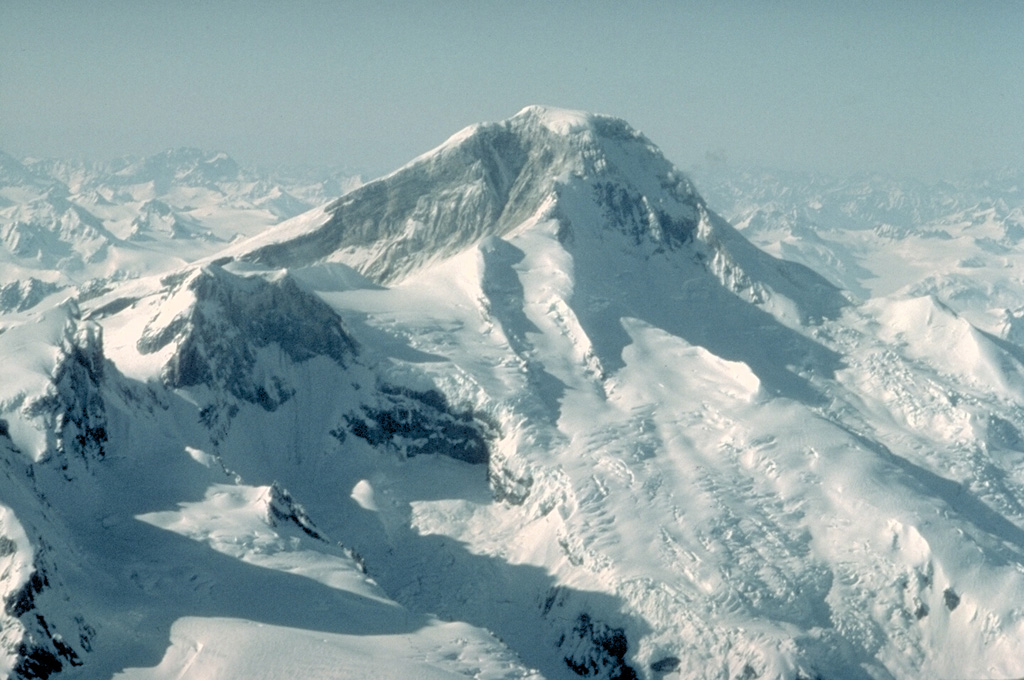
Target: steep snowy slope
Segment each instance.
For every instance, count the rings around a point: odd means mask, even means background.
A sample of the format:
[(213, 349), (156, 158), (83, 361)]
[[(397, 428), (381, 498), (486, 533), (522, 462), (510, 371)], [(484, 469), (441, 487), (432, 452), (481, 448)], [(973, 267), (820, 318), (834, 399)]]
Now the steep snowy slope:
[(119, 283), (75, 303), (56, 296), (1, 317), (5, 380), (0, 386), (2, 540), (5, 658), (24, 678), (59, 669), (62, 677), (443, 677), (451, 676), (579, 678), (819, 678), (1020, 677), (1024, 672), (1024, 352), (929, 296), (883, 298), (856, 305), (820, 275), (757, 250), (714, 211), (648, 140), (617, 119), (532, 106), (507, 121), (473, 126), (385, 178), (173, 273)]
[[(361, 456), (379, 456), (349, 447), (342, 457), (332, 427), (389, 405), (417, 404), (423, 426), (431, 429), (435, 449), (450, 453), (483, 430), (471, 416), (447, 408), (443, 398), (389, 387), (358, 357), (358, 350), (333, 311), (287, 279), (242, 279), (214, 267), (159, 282), (133, 284), (137, 299), (103, 297), (84, 310), (72, 303), (13, 319), (0, 341), (7, 370), (0, 395), (3, 529), (3, 669), (16, 677), (227, 677), (336, 676), (525, 678), (532, 676), (500, 642), (481, 629), (408, 611), (386, 597), (366, 575), (360, 557), (331, 539), (280, 483), (250, 484), (225, 464), (226, 451), (266, 461), (267, 471), (325, 457), (345, 466), (364, 466)], [(221, 446), (230, 433), (238, 442)], [(136, 314), (107, 315), (134, 308)]]
[[(528, 540), (519, 524), (484, 551), (508, 555), (511, 545), (574, 545), (538, 564), (557, 572), (559, 559), (587, 563), (613, 586), (641, 631), (657, 629), (661, 647), (677, 650), (684, 676), (701, 673), (709, 658), (737, 673), (817, 674), (911, 676), (925, 664), (949, 674), (1014, 668), (1011, 649), (1022, 624), (1003, 598), (1021, 584), (1011, 568), (983, 605), (1003, 626), (1002, 649), (963, 629), (947, 633), (945, 587), (899, 585), (938, 560), (967, 569), (949, 536), (935, 540), (943, 553), (893, 551), (893, 527), (921, 514), (955, 511), (966, 530), (950, 519), (945, 530), (980, 534), (982, 543), (1021, 533), (982, 503), (965, 503), (960, 486), (990, 483), (984, 467), (1010, 471), (1019, 454), (996, 450), (984, 433), (987, 423), (1019, 423), (1018, 397), (999, 388), (1016, 380), (1019, 364), (1011, 351), (982, 337), (985, 367), (1003, 378), (948, 376), (949, 346), (932, 342), (931, 370), (918, 365), (922, 357), (893, 351), (865, 311), (800, 335), (777, 320), (835, 317), (842, 302), (833, 298), (813, 315), (790, 312), (813, 303), (783, 284), (804, 272), (755, 255), (746, 261), (713, 236), (719, 224), (692, 211), (692, 240), (647, 231), (602, 200), (601, 181), (614, 170), (589, 168), (574, 156), (575, 170), (552, 175), (548, 205), (541, 201), (532, 218), (513, 226), (492, 217), (465, 234), (466, 241), (488, 234), (473, 253), (407, 279), (390, 291), (338, 294), (329, 301), (356, 307), (424, 352), (454, 357), (449, 324), (464, 331), (464, 356), (454, 362), (491, 398), (502, 396), (519, 411), (509, 416), (522, 433), (512, 455), (491, 460), (498, 497), (521, 501), (546, 523), (556, 506), (567, 516), (540, 540)], [(565, 123), (566, 113), (529, 110), (506, 123), (469, 130), (384, 181), (400, 184), (405, 173), (434, 167), (493, 130), (519, 129), (540, 148), (579, 145), (595, 156), (612, 156), (629, 134), (604, 135), (601, 118)], [(377, 257), (415, 267), (447, 254), (421, 251), (405, 260), (385, 240), (371, 256), (346, 243), (338, 218), (291, 245), (265, 247), (247, 258), (278, 264), (278, 252), (294, 257), (288, 264), (340, 259), (385, 282)], [(917, 405), (913, 391), (888, 399), (896, 384), (883, 371), (903, 372), (907, 382), (946, 384), (953, 403), (967, 390), (972, 406)], [(724, 372), (754, 389), (710, 387), (707, 382), (664, 384), (669, 375), (710, 372), (690, 351), (701, 347), (727, 362)], [(671, 206), (684, 226), (686, 203), (700, 205), (699, 199), (638, 191), (634, 171), (622, 188), (642, 201)], [(651, 547), (661, 544), (693, 561), (664, 558), (666, 578), (637, 589), (621, 571), (653, 579)], [(871, 507), (885, 508), (868, 522), (872, 539), (851, 555), (837, 526), (862, 526)], [(1003, 509), (1020, 507), (1020, 480), (1012, 476), (989, 501)], [(671, 484), (637, 450), (687, 462)], [(481, 329), (508, 348), (481, 368)], [(496, 520), (488, 514), (459, 539), (478, 543)], [(698, 593), (669, 606), (648, 603), (686, 585)], [(882, 408), (898, 410), (897, 434), (873, 420)], [(978, 423), (971, 430), (935, 429), (936, 418)], [(848, 506), (831, 497), (850, 487), (858, 502)], [(448, 323), (436, 319), (439, 296), (450, 310)], [(534, 489), (561, 480), (554, 498)], [(435, 531), (452, 532), (443, 521), (421, 519)], [(839, 577), (869, 580), (871, 588), (852, 587)], [(459, 224), (459, 218), (437, 209), (439, 223)], [(752, 620), (760, 621), (756, 635), (736, 632)], [(711, 581), (682, 575), (701, 566)], [(674, 623), (695, 609), (701, 613), (686, 626)], [(720, 390), (739, 399), (707, 403)], [(591, 498), (593, 517), (580, 508), (580, 497)], [(560, 142), (545, 138), (556, 130), (570, 138)], [(953, 481), (934, 473), (960, 469)], [(445, 192), (415, 199), (423, 206)], [(622, 518), (641, 514), (641, 528)], [(966, 471), (964, 453), (979, 461)], [(434, 597), (429, 606), (451, 608)], [(652, 645), (648, 663), (659, 663)], [(411, 218), (396, 212), (396, 225)], [(620, 548), (595, 549), (603, 541)], [(700, 521), (682, 522), (689, 511)]]

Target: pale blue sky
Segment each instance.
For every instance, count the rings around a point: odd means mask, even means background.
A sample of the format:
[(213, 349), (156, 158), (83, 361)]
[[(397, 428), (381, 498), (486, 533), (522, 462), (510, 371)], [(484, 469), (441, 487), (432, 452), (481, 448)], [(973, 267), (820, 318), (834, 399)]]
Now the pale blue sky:
[(621, 116), (643, 131), (685, 170), (711, 151), (723, 153), (730, 163), (844, 172), (876, 170), (935, 178), (1024, 161), (1024, 2), (867, 2), (839, 8), (830, 2), (299, 2), (119, 2), (0, 0), (0, 148), (16, 155), (109, 157), (188, 145), (226, 151), (244, 163), (342, 164), (372, 174), (392, 169), (472, 122), (502, 119), (535, 102)]

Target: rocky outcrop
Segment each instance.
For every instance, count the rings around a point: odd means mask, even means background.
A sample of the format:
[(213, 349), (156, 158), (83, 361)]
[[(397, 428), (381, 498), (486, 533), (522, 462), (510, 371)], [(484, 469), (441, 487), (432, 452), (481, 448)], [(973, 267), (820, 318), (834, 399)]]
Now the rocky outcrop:
[(43, 418), (47, 439), (47, 454), (55, 457), (67, 475), (71, 460), (83, 461), (86, 465), (105, 457), (108, 436), (106, 405), (101, 388), (107, 360), (104, 356), (101, 327), (93, 322), (73, 318), (68, 323), (46, 394), (27, 405), (26, 415)]
[(61, 289), (59, 285), (30, 277), (0, 285), (0, 313), (25, 311), (35, 306), (47, 296)]
[[(82, 665), (84, 655), (91, 651), (95, 631), (81, 616), (58, 613), (54, 617), (53, 596), (68, 599), (50, 591), (62, 587), (53, 580), (54, 567), (49, 557), (54, 549), (40, 536), (35, 536), (31, 542), (23, 527), (10, 509), (0, 502), (0, 674), (6, 669), (12, 679), (22, 680), (46, 678), (68, 668)], [(0, 456), (12, 451), (5, 442), (0, 441)]]
[(346, 429), (335, 430), (336, 436), (343, 437), (346, 431), (375, 447), (397, 450), (406, 457), (421, 455), (444, 455), (470, 463), (488, 463), (491, 444), (496, 437), (497, 426), (484, 416), (469, 409), (459, 409), (452, 406), (442, 393), (435, 391), (419, 391), (381, 384), (379, 402), (375, 405), (363, 405), (361, 413), (346, 416)]
[(275, 482), (268, 488), (266, 499), (264, 499), (266, 510), (265, 521), (272, 527), (276, 527), (280, 523), (291, 524), (298, 528), (309, 537), (321, 541), (325, 541), (324, 537), (317, 529), (302, 505), (298, 504), (287, 490)]
[(318, 298), (301, 290), (288, 275), (269, 281), (259, 277), (242, 277), (214, 265), (166, 281), (170, 285), (167, 306), (184, 310), (173, 316), (161, 315), (151, 321), (137, 345), (140, 353), (149, 354), (173, 345), (174, 351), (162, 372), (163, 381), (172, 389), (205, 385), (271, 411), (290, 398), (295, 390), (284, 379), (270, 371), (256, 370), (260, 350), (274, 346), (292, 362), (303, 362), (318, 356), (326, 357), (344, 366), (356, 351), (355, 344), (344, 328), (340, 318)]
[(564, 660), (567, 667), (581, 677), (605, 678), (609, 680), (637, 680), (637, 673), (625, 660), (629, 645), (624, 630), (620, 628), (613, 628), (603, 623), (595, 621), (586, 613), (582, 613), (578, 617), (572, 630), (559, 641), (559, 646), (565, 653)]
[[(69, 667), (82, 666), (82, 658), (76, 650), (52, 625), (36, 605), (36, 598), (50, 587), (46, 567), (37, 561), (31, 577), (21, 588), (7, 596), (3, 603), (4, 613), (9, 621), (16, 620), (22, 631), (21, 638), (13, 647), (15, 661), (12, 668), (12, 677), (19, 680), (45, 679)], [(79, 621), (80, 626), (78, 644), (86, 653), (91, 647), (91, 641), (94, 631), (83, 621)], [(0, 537), (0, 558), (5, 544)]]

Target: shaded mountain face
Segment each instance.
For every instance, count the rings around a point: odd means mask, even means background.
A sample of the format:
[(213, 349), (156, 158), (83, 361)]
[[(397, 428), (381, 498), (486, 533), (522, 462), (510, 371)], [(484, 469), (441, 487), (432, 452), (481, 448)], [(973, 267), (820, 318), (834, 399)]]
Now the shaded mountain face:
[[(815, 271), (760, 251), (718, 214), (648, 140), (619, 119), (531, 106), (506, 121), (472, 126), (397, 171), (316, 209), (229, 244), (227, 221), (199, 240), (206, 216), (134, 184), (136, 215), (108, 231), (140, 251), (156, 245), (144, 275), (113, 271), (87, 287), (49, 275), (0, 288), (0, 671), (19, 678), (338, 677), (573, 679), (1020, 677), (1024, 623), (1017, 594), (1024, 591), (1024, 353), (1010, 312), (1007, 332), (978, 325), (954, 303), (916, 291), (859, 302)], [(160, 159), (178, 198), (224, 190), (232, 168), (213, 157), (185, 152)], [(1004, 287), (1023, 262), (1009, 241), (998, 243)], [(231, 194), (257, 211), (254, 196), (288, 199), (253, 184)], [(128, 252), (115, 240), (97, 264)], [(146, 169), (123, 167), (126, 183)], [(84, 195), (67, 182), (66, 201)], [(174, 258), (157, 252), (174, 239)]]

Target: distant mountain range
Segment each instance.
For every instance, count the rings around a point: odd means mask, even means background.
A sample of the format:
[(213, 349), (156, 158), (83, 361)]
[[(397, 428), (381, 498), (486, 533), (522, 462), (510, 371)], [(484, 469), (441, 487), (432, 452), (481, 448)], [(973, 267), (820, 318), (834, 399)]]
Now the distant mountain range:
[[(101, 164), (52, 160), (18, 160), (0, 151), (0, 286), (34, 278), (56, 287), (99, 285), (102, 280), (138, 276), (175, 264), (183, 264), (223, 247), (233, 239), (252, 235), (278, 222), (321, 205), (360, 183), (359, 178), (339, 171), (283, 172), (273, 176), (266, 172), (243, 168), (226, 155), (185, 148), (143, 158), (126, 158)], [(10, 295), (7, 306), (25, 304)]]

